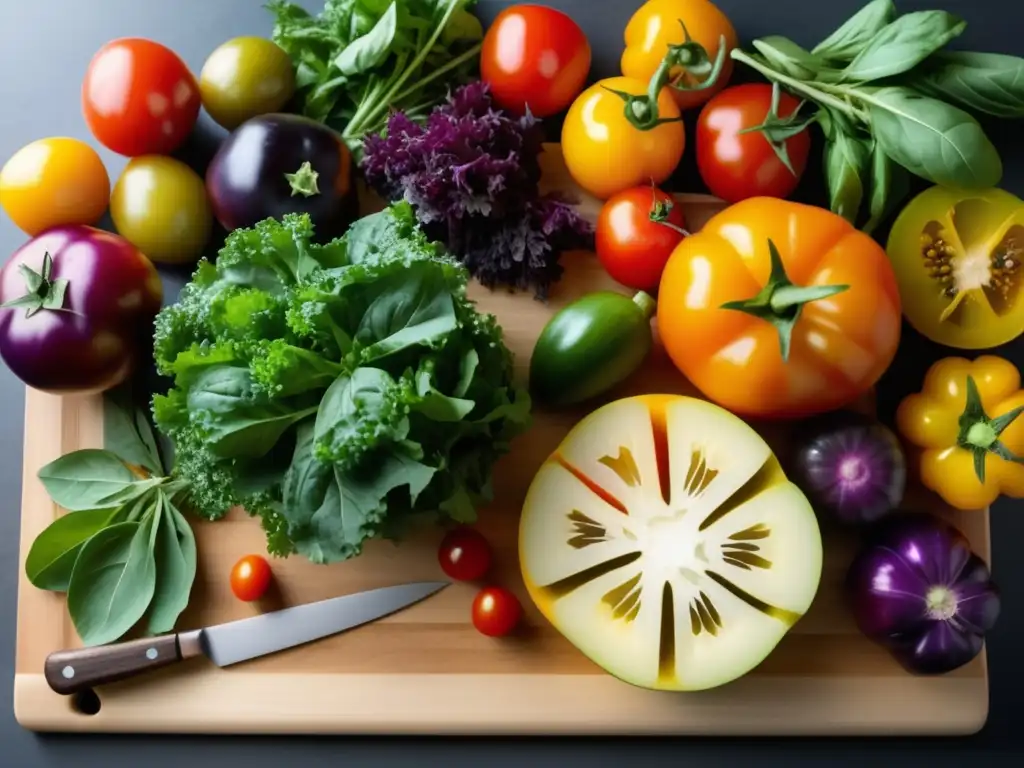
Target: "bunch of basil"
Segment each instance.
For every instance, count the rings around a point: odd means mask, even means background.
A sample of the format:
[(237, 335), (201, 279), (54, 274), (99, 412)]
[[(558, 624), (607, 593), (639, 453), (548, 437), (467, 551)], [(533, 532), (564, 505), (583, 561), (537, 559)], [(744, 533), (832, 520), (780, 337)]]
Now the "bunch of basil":
[(908, 192), (908, 172), (934, 183), (961, 188), (984, 188), (998, 185), (1002, 176), (1001, 158), (975, 118), (964, 109), (1004, 118), (1024, 117), (1024, 59), (1002, 54), (942, 51), (947, 44), (963, 32), (967, 23), (950, 13), (934, 10), (913, 12), (898, 16), (892, 0), (873, 0), (810, 51), (782, 36), (771, 36), (752, 41), (756, 54), (734, 49), (731, 57), (752, 67), (775, 84), (818, 106), (817, 112), (767, 122), (763, 129), (774, 146), (812, 122), (821, 124), (826, 138), (825, 167), (832, 210), (856, 224), (867, 197), (867, 220), (862, 228), (870, 233)]
[(196, 572), (197, 550), (193, 532), (177, 505), (187, 490), (183, 481), (166, 477), (154, 434), (142, 411), (133, 407), (120, 392), (104, 398), (104, 425), (105, 449), (80, 449), (62, 456), (40, 469), (38, 475), (53, 502), (67, 511), (36, 537), (25, 562), (26, 576), (38, 588), (67, 593), (67, 606), (75, 628), (85, 646), (101, 645), (117, 640), (146, 618), (145, 630), (149, 635), (171, 631), (188, 602)]

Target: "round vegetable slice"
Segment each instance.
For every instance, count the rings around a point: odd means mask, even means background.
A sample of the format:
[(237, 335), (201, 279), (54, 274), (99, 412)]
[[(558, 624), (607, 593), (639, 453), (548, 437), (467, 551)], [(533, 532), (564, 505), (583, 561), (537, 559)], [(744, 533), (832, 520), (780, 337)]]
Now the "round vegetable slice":
[(684, 396), (660, 395), (619, 399), (586, 416), (568, 435), (540, 469), (527, 494), (520, 525), (520, 563), (529, 594), (544, 616), (587, 656), (615, 676), (634, 685), (663, 690), (702, 690), (739, 678), (760, 663), (807, 610), (818, 589), (823, 547), (815, 515), (804, 494), (786, 477), (769, 445), (742, 420), (712, 403)]

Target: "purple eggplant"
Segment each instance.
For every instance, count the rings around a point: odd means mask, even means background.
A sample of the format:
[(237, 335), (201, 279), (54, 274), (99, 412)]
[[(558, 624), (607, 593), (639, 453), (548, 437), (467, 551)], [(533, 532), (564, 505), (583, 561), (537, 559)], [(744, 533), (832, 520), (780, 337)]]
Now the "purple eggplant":
[(938, 517), (922, 513), (898, 513), (880, 522), (852, 563), (847, 574), (847, 591), (857, 625), (866, 636), (885, 646), (906, 669), (917, 674), (942, 674), (963, 666), (976, 657), (983, 647), (985, 633), (994, 626), (1000, 612), (1000, 598), (987, 566), (972, 550), (963, 533)]
[(152, 331), (152, 322), (161, 305), (163, 292), (160, 278), (151, 261), (129, 242), (118, 235), (89, 226), (73, 225), (50, 229), (36, 236), (12, 255), (0, 272), (0, 355), (12, 372), (31, 388), (62, 394), (100, 392), (118, 385), (134, 370), (138, 357)]
[(310, 215), (318, 240), (327, 239), (342, 234), (358, 213), (351, 154), (339, 134), (322, 124), (303, 116), (290, 114), (267, 114), (250, 119), (237, 128), (221, 145), (207, 169), (206, 184), (215, 217), (227, 231), (249, 227), (266, 218), (280, 218), (287, 213), (305, 213)]

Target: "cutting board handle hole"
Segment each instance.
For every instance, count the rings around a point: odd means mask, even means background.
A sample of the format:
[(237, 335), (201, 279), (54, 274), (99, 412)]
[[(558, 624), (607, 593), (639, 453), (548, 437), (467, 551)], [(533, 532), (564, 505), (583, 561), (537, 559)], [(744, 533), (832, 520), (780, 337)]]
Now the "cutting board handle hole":
[(101, 710), (101, 702), (99, 696), (93, 689), (89, 688), (78, 692), (72, 696), (72, 708), (80, 714), (91, 716), (96, 715)]

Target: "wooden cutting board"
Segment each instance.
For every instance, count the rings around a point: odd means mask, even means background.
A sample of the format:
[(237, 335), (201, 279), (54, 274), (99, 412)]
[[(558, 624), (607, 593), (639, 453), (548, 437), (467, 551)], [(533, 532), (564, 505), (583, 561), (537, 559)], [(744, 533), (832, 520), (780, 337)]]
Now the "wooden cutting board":
[[(519, 509), (534, 472), (572, 426), (597, 405), (552, 414), (535, 409), (533, 429), (519, 438), (494, 472), (496, 502), (481, 513), (480, 527), (496, 551), (492, 580), (518, 592), (526, 610), (524, 631), (517, 638), (491, 639), (476, 633), (468, 619), (476, 586), (458, 583), (410, 609), (335, 637), (222, 670), (203, 658), (151, 676), (99, 689), (100, 711), (93, 715), (79, 713), (74, 700), (51, 693), (41, 673), (46, 654), (79, 643), (61, 596), (33, 588), (24, 577), (24, 561), (33, 538), (59, 515), (35, 474), (42, 465), (71, 450), (103, 445), (101, 397), (55, 397), (28, 390), (26, 401), (24, 477), (14, 710), (19, 723), (33, 730), (163, 732), (631, 734), (889, 734), (966, 734), (979, 730), (987, 717), (988, 691), (985, 654), (952, 674), (927, 679), (908, 674), (884, 651), (859, 635), (840, 597), (840, 584), (858, 542), (853, 534), (823, 523), (824, 558), (821, 586), (811, 609), (764, 662), (745, 678), (711, 691), (682, 694), (649, 691), (630, 686), (603, 672), (560, 636), (532, 606), (523, 587), (516, 557)], [(277, 594), (259, 606), (240, 603), (231, 596), (227, 578), (231, 565), (243, 554), (266, 551), (258, 522), (237, 511), (217, 523), (195, 522), (200, 560), (191, 603), (178, 625), (181, 630), (248, 616), (256, 612), (407, 581), (444, 578), (435, 555), (441, 532), (431, 531), (399, 545), (376, 541), (355, 561), (318, 567), (298, 557), (273, 561)], [(526, 295), (472, 288), (480, 309), (497, 315), (524, 381), (533, 344), (547, 319), (566, 302), (595, 289), (627, 290), (608, 279), (591, 253), (565, 256), (566, 273), (545, 305)], [(646, 392), (696, 394), (657, 346), (644, 368), (606, 399)], [(988, 511), (958, 512), (939, 508), (934, 498), (914, 488), (907, 504), (942, 513), (968, 535), (976, 552), (987, 561), (990, 555)], [(580, 193), (567, 177), (557, 146), (550, 144), (544, 156), (544, 186), (576, 192), (585, 215), (595, 218), (600, 203)], [(696, 231), (723, 204), (707, 196), (680, 196), (689, 227)], [(757, 426), (776, 448), (785, 440), (784, 425)]]

